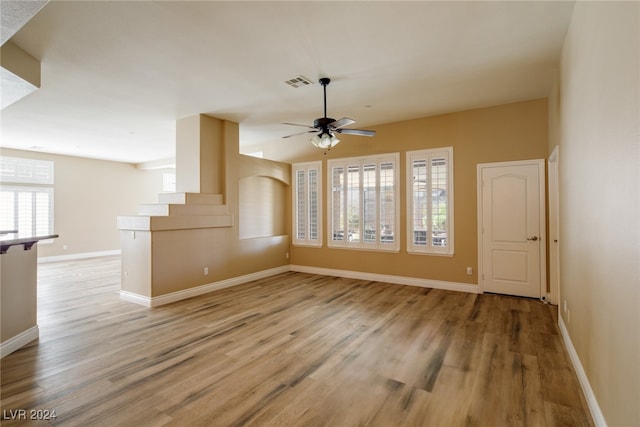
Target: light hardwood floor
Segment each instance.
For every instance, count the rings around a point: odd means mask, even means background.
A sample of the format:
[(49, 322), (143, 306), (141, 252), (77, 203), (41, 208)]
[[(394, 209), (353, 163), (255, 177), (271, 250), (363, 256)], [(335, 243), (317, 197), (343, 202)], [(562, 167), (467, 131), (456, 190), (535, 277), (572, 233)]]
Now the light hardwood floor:
[[(120, 264), (118, 256), (41, 265), (39, 272), (39, 313), (40, 339), (3, 359), (1, 369), (2, 425), (129, 426), (361, 426), (562, 426), (593, 425), (556, 326), (556, 308), (533, 300), (493, 295), (479, 295), (297, 273), (286, 273), (150, 310), (119, 299)], [(10, 419), (17, 409), (55, 411), (56, 419), (36, 423)]]

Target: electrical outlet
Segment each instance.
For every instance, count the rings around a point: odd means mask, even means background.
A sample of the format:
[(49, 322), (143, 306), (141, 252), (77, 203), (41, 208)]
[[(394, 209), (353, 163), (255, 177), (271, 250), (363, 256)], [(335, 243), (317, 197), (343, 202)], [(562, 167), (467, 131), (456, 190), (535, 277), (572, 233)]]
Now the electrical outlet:
[(468, 275), (472, 275), (473, 273), (473, 268), (471, 267), (467, 267), (466, 270), (466, 274)]
[(208, 275), (209, 272), (208, 267), (204, 267), (203, 273), (205, 276)]
[(288, 251), (285, 255), (285, 258), (288, 259), (289, 259), (289, 255)]
[(567, 302), (566, 300), (567, 299), (563, 300), (563, 310), (566, 314), (567, 312)]

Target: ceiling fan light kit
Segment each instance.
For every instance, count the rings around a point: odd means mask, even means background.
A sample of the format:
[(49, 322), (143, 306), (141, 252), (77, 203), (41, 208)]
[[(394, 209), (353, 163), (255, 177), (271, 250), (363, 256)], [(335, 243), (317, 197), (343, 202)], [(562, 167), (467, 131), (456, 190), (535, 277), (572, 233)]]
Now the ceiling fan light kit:
[(343, 127), (355, 123), (355, 120), (345, 117), (338, 120), (327, 117), (326, 88), (330, 82), (330, 78), (320, 78), (319, 83), (323, 86), (324, 98), (324, 117), (315, 119), (313, 126), (309, 126), (292, 123), (284, 123), (290, 125), (309, 127), (312, 130), (285, 136), (282, 138), (289, 138), (289, 137), (306, 133), (317, 133), (309, 140), (315, 147), (323, 149), (330, 149), (336, 146), (340, 141), (333, 133), (342, 133), (363, 136), (374, 136), (376, 131), (353, 129), (346, 129)]
[(330, 149), (337, 145), (341, 141), (333, 135), (327, 133), (323, 133), (322, 135), (318, 134), (311, 138), (310, 140), (313, 145), (318, 148), (326, 149)]

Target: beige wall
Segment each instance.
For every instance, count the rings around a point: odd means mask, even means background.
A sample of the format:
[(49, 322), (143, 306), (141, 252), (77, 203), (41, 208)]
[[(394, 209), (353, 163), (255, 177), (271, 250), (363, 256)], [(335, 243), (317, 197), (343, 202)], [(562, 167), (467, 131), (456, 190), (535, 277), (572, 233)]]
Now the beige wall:
[(8, 251), (0, 256), (0, 342), (4, 342), (37, 326), (37, 295), (36, 291), (37, 279), (37, 244), (30, 250), (24, 250), (23, 244), (10, 247)]
[(621, 3), (607, 2), (577, 2), (562, 53), (558, 116), (551, 135), (559, 135), (560, 149), (560, 284), (561, 302), (567, 300), (568, 311), (561, 310), (562, 317), (605, 419), (609, 426), (640, 426), (640, 129), (639, 40), (640, 4), (636, 2)]
[[(135, 239), (129, 230), (122, 230), (122, 265), (123, 271), (122, 290), (146, 297), (157, 297), (250, 274), (288, 265), (290, 218), (290, 164), (282, 163), (239, 155), (239, 124), (202, 115), (196, 121), (190, 118), (181, 120), (186, 127), (178, 127), (177, 145), (183, 140), (181, 132), (186, 131), (185, 139), (194, 138), (209, 147), (216, 147), (212, 155), (224, 157), (224, 173), (218, 175), (219, 166), (205, 162), (200, 165), (215, 171), (205, 171), (206, 177), (216, 176), (215, 181), (221, 183), (227, 211), (233, 218), (232, 226), (194, 229), (175, 229), (164, 231), (135, 231)], [(200, 155), (189, 146), (185, 147), (178, 145), (177, 154), (184, 148), (196, 156)], [(203, 179), (202, 170), (197, 179)], [(204, 275), (204, 268), (208, 268), (208, 274)], [(206, 132), (201, 131), (204, 124)], [(206, 122), (215, 122), (211, 126)], [(214, 127), (217, 131), (209, 132)]]
[(0, 47), (0, 62), (2, 67), (16, 76), (21, 79), (37, 88), (41, 87), (41, 71), (40, 62), (35, 58), (30, 55), (11, 41), (8, 41)]
[(288, 235), (289, 231), (287, 225), (285, 211), (288, 186), (282, 184), (282, 182), (266, 176), (251, 176), (239, 180), (239, 239), (247, 239), (283, 235)]
[(116, 215), (136, 212), (138, 204), (156, 202), (157, 195), (162, 189), (162, 170), (142, 171), (131, 164), (10, 149), (3, 148), (0, 152), (4, 156), (42, 159), (54, 161), (55, 180), (54, 193), (54, 232), (60, 236), (52, 244), (38, 243), (38, 253), (40, 257), (57, 256), (116, 250), (120, 250), (120, 234), (116, 227)]
[(207, 120), (206, 116), (196, 115), (181, 119), (176, 122), (176, 143), (181, 149), (176, 151), (176, 192), (185, 192), (219, 194), (223, 194), (225, 168), (224, 161), (224, 148), (217, 136), (221, 131), (221, 123), (217, 120)]
[[(400, 152), (401, 167), (400, 172), (401, 220), (400, 225), (401, 253), (367, 252), (327, 248), (325, 232), (323, 248), (291, 247), (291, 264), (298, 265), (402, 276), (470, 284), (477, 284), (477, 224), (476, 165), (480, 163), (546, 158), (547, 152), (547, 99), (534, 100), (390, 124), (376, 127), (377, 134), (373, 139), (343, 135), (340, 144), (325, 156), (319, 149), (314, 156), (295, 159), (301, 161), (357, 156), (379, 153)], [(405, 155), (407, 150), (453, 146), (454, 156), (455, 255), (451, 257), (408, 254), (406, 250)], [(466, 275), (467, 266), (473, 267), (474, 275)], [(323, 187), (326, 187), (326, 161), (324, 167)], [(323, 229), (327, 230), (327, 219), (325, 214)], [(325, 191), (323, 205), (327, 206)]]

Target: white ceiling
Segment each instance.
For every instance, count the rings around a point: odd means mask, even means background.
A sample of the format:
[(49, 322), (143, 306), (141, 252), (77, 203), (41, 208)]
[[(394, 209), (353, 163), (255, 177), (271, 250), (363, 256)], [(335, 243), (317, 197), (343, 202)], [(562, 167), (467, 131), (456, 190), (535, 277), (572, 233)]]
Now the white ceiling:
[(319, 84), (295, 89), (283, 82), (300, 74), (316, 82), (319, 77), (332, 77), (327, 92), (329, 117), (356, 119), (355, 128), (368, 128), (380, 124), (547, 96), (557, 68), (561, 47), (571, 16), (574, 2), (417, 2), (327, 2), (107, 1), (51, 1), (10, 40), (42, 62), (42, 88), (1, 111), (2, 146), (136, 163), (168, 158), (175, 155), (175, 120), (200, 113), (240, 122), (241, 152), (264, 150), (271, 158), (287, 161), (302, 148), (312, 148), (307, 135), (282, 140), (281, 136), (304, 130), (281, 122), (309, 124), (322, 115), (322, 88)]

